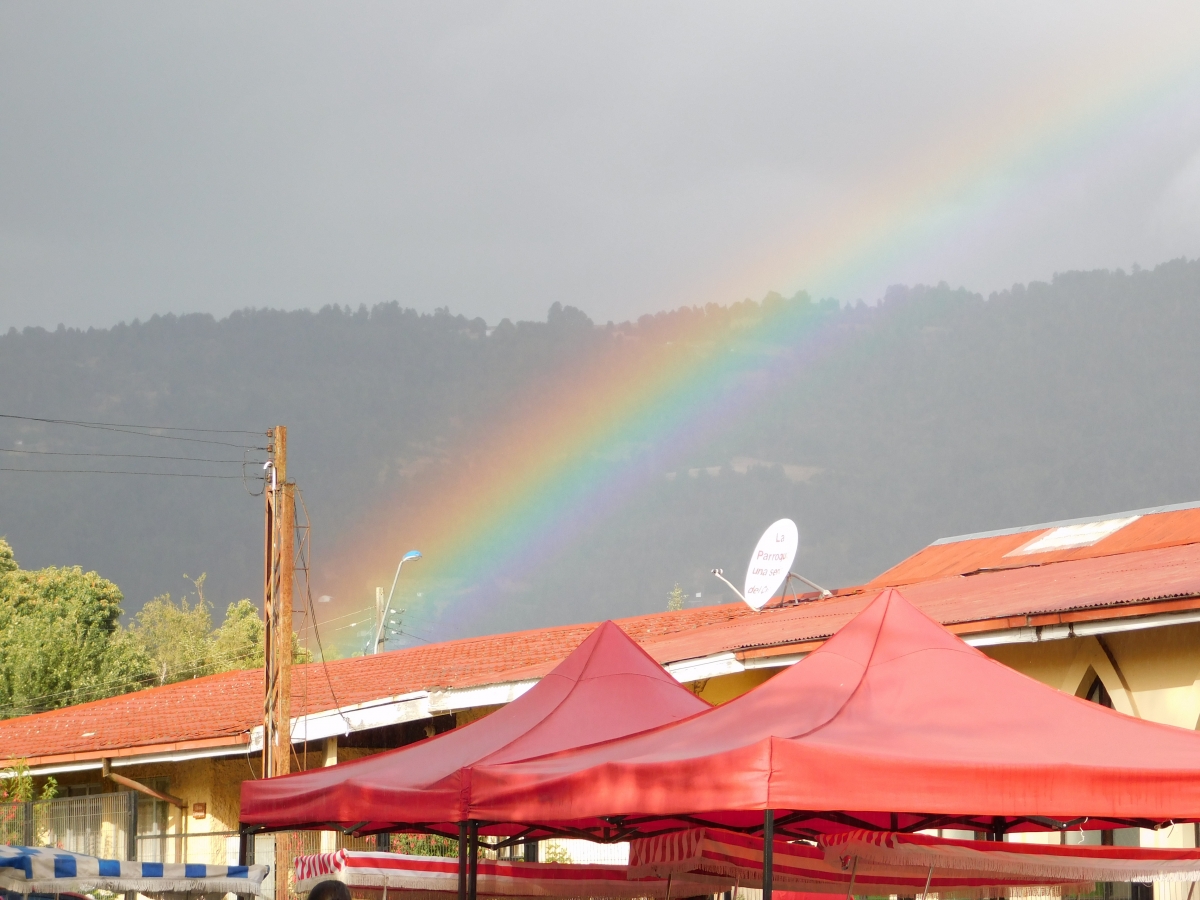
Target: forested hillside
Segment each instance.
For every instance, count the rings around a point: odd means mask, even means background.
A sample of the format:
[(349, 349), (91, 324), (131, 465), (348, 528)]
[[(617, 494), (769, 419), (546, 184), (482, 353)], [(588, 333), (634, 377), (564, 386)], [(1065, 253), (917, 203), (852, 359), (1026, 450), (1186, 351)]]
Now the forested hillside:
[[(664, 609), (674, 583), (706, 603), (722, 597), (709, 568), (739, 572), (762, 528), (782, 514), (798, 520), (803, 538), (798, 571), (831, 586), (859, 583), (940, 536), (1199, 499), (1200, 394), (1195, 359), (1200, 336), (1200, 263), (1177, 261), (1149, 271), (1071, 273), (985, 298), (946, 286), (892, 289), (880, 305), (846, 307), (796, 298), (676, 311), (621, 325), (594, 324), (580, 311), (555, 304), (546, 322), (489, 325), (443, 312), (421, 316), (397, 304), (303, 312), (246, 311), (217, 322), (207, 316), (161, 317), (104, 330), (12, 331), (0, 338), (0, 414), (261, 432), (277, 422), (289, 425), (290, 471), (300, 481), (313, 522), (314, 580), (319, 587), (323, 552), (345, 538), (384, 495), (397, 497), (395, 515), (403, 518), (406, 486), (461, 465), (489, 441), (489, 424), (531, 403), (541, 389), (605, 353), (619, 366), (624, 346), (671, 355), (702, 319), (706, 354), (735, 350), (749, 323), (778, 315), (807, 315), (820, 339), (791, 352), (811, 355), (811, 363), (765, 379), (748, 411), (663, 451), (661, 472), (468, 622), (432, 616), (411, 628), (429, 639)], [(248, 495), (241, 481), (5, 472), (0, 472), (0, 528), (25, 566), (79, 565), (119, 584), (127, 616), (156, 595), (186, 588), (182, 573), (209, 572), (208, 593), (218, 607), (261, 590), (261, 500)], [(145, 440), (126, 433), (0, 419), (0, 444), (1, 452), (0, 468), (115, 468), (241, 474), (238, 447)], [(183, 455), (235, 461), (211, 463), (48, 455), (44, 451)], [(345, 612), (371, 602), (365, 594), (337, 600)]]

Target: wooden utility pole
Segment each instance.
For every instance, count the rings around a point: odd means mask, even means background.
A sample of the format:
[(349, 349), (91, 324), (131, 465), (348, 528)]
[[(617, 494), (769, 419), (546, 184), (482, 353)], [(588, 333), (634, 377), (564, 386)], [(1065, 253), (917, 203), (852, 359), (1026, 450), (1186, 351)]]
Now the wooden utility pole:
[[(288, 774), (291, 766), (290, 704), (293, 624), (293, 597), (295, 554), (295, 484), (287, 480), (287, 431), (284, 425), (271, 429), (268, 450), (268, 477), (265, 492), (264, 651), (264, 686), (262, 775), (267, 778)], [(275, 895), (278, 900), (286, 900), (290, 895), (290, 872), (293, 853), (288, 836), (281, 834), (275, 838)]]
[(268, 452), (269, 469), (266, 490), (266, 543), (264, 593), (264, 703), (263, 778), (289, 774), (291, 759), (290, 720), (290, 701), (293, 625), (292, 621), (295, 548), (294, 483), (287, 481), (287, 432), (285, 426), (276, 426), (271, 430)]

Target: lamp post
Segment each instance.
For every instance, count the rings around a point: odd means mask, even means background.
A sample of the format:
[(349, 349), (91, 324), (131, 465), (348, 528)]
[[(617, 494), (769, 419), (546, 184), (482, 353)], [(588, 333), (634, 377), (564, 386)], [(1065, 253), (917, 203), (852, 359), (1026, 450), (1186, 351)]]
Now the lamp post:
[(412, 560), (418, 560), (422, 558), (422, 554), (416, 550), (411, 550), (404, 555), (398, 565), (388, 597), (378, 624), (374, 648), (374, 653), (378, 653), (382, 642), (382, 633), (385, 626), (390, 605), (402, 566), (406, 562)]

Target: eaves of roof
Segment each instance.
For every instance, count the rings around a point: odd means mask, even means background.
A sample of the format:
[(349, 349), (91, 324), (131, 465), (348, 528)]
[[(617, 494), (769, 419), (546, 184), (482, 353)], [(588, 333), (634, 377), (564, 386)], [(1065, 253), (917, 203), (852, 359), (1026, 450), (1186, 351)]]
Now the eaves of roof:
[[(907, 600), (956, 633), (967, 634), (1009, 627), (1024, 627), (1154, 614), (1162, 611), (1200, 608), (1200, 543), (1168, 548), (946, 577), (900, 588)], [(812, 650), (851, 619), (878, 593), (878, 589), (864, 587), (838, 591), (831, 598), (819, 599), (810, 594), (797, 605), (769, 609), (753, 618), (712, 625), (643, 643), (649, 653), (662, 663), (732, 651), (758, 658), (771, 652), (796, 652), (801, 644)]]
[[(1099, 619), (1114, 619), (1200, 607), (1200, 542), (1149, 550), (943, 577), (902, 587), (905, 597), (933, 618), (960, 634)], [(174, 750), (247, 746), (261, 719), (262, 670), (247, 670), (202, 678), (30, 716), (0, 722), (0, 759), (25, 756), (33, 765), (147, 755)], [(296, 667), (293, 673), (292, 715), (300, 717), (427, 692), (461, 691), (467, 694), (490, 685), (512, 685), (540, 677), (564, 657), (595, 627), (594, 622), (467, 639), (371, 656)], [(740, 603), (628, 618), (617, 623), (654, 657), (688, 681), (686, 661), (723, 654), (742, 661), (780, 658), (813, 649), (858, 613), (878, 591), (862, 586), (756, 613)]]
[[(262, 723), (262, 669), (229, 672), (144, 690), (66, 708), (0, 721), (0, 760), (24, 758), (32, 765), (137, 756), (161, 752), (163, 748), (242, 746), (252, 742), (253, 731)], [(434, 693), (475, 688), (538, 677), (549, 671), (595, 628), (596, 622), (469, 638), (374, 655), (299, 666), (293, 668), (291, 708), (295, 717), (366, 704), (423, 691)], [(753, 615), (748, 608), (729, 605), (634, 617), (618, 623), (636, 640), (647, 640), (680, 631)]]

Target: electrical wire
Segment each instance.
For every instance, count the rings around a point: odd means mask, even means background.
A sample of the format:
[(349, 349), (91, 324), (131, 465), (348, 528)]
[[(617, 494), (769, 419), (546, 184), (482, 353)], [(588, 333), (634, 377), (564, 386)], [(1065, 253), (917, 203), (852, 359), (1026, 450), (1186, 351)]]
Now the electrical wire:
[[(325, 625), (338, 620), (370, 612), (371, 608), (369, 607), (364, 607), (364, 608), (338, 616), (323, 620), (320, 624)], [(314, 622), (315, 623), (304, 627), (309, 628), (316, 628), (315, 619)]]
[(243, 475), (227, 475), (200, 473), (184, 473), (114, 470), (80, 469), (45, 469), (14, 467), (0, 467), (0, 471), (51, 474), (96, 474), (165, 477), (198, 478), (229, 480), (245, 480)]
[(76, 425), (86, 427), (103, 427), (134, 428), (205, 433), (262, 435), (262, 432), (245, 430), (229, 429), (214, 429), (133, 424), (129, 423), (94, 422), (34, 417), (11, 414), (0, 414), (0, 418), (12, 419), (57, 424)]
[(75, 452), (6, 448), (0, 447), (0, 453), (65, 456), (70, 457), (91, 457), (148, 459), (212, 463), (248, 464), (252, 462), (262, 466), (263, 461), (250, 460), (201, 458), (181, 456), (93, 452)]
[[(260, 490), (256, 492), (251, 490), (249, 486), (249, 481), (245, 468), (253, 462), (243, 458), (241, 477), (246, 493), (253, 497), (260, 497), (264, 495), (267, 487), (268, 478), (265, 472), (261, 476), (262, 482), (262, 486)], [(250, 451), (244, 450), (244, 458)], [(263, 463), (263, 469), (267, 469), (267, 463)]]
[(427, 644), (433, 644), (438, 642), (427, 639), (401, 629), (401, 630), (389, 631), (388, 633), (389, 637), (408, 637)]
[(352, 628), (360, 627), (369, 622), (368, 618), (361, 621), (352, 622), (333, 629), (328, 629), (328, 632), (335, 632)]
[[(311, 555), (311, 522), (306, 521), (302, 527), (296, 522), (297, 537), (299, 548), (297, 556), (307, 584), (309, 571), (308, 561)], [(303, 762), (297, 757), (298, 766), (301, 771), (305, 770), (308, 757), (308, 720), (307, 716), (309, 708), (309, 667), (306, 665), (303, 671), (303, 691), (302, 706), (304, 713)], [(312, 660), (308, 638), (308, 628), (304, 627), (301, 632), (304, 636), (303, 641), (303, 652), (306, 660)], [(303, 618), (305, 625), (309, 622), (309, 606), (305, 603)], [(293, 608), (293, 625), (295, 612)], [(303, 527), (303, 535), (299, 534)], [(293, 743), (293, 754), (295, 754)]]
[[(411, 611), (406, 611), (405, 617), (406, 623), (415, 622), (419, 624), (423, 622), (428, 625), (432, 626), (432, 629), (435, 633), (441, 628), (442, 624), (439, 620), (426, 615), (426, 616), (421, 615), (419, 610), (415, 612)], [(422, 638), (431, 642), (439, 642), (447, 640), (452, 640), (452, 638), (441, 637), (436, 639)], [(420, 637), (419, 635), (413, 634), (413, 636)]]
[[(316, 626), (315, 608), (312, 597), (310, 580), (308, 575), (310, 564), (307, 555), (304, 560), (305, 584), (305, 592), (308, 608), (313, 617), (314, 632), (321, 657), (321, 664), (323, 672), (338, 714), (349, 732), (354, 730), (342, 711), (340, 703), (337, 698), (328, 669), (319, 630)], [(311, 522), (301, 490), (296, 485), (295, 492), (305, 519), (305, 525), (311, 536)]]
[(428, 644), (440, 643), (441, 642), (421, 636), (411, 632), (402, 630), (397, 633), (410, 637)]
[(177, 428), (165, 426), (123, 425), (111, 423), (101, 423), (34, 417), (0, 413), (0, 419), (18, 420), (79, 427), (91, 429), (117, 432), (151, 438), (233, 447), (245, 450), (268, 450), (266, 446), (252, 446), (224, 441), (182, 436), (150, 433), (152, 431), (183, 431), (195, 433), (238, 434), (255, 435), (259, 432), (209, 429)]

